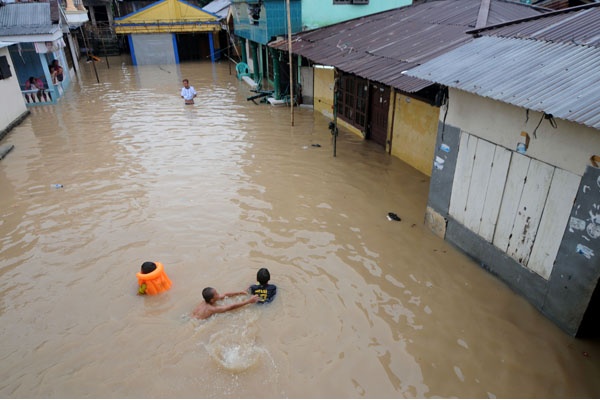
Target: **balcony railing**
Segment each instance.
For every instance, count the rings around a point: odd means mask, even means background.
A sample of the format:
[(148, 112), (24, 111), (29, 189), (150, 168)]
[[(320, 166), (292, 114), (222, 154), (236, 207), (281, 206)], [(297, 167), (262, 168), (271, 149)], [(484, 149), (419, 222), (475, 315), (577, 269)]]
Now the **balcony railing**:
[(56, 103), (56, 98), (58, 98), (54, 92), (54, 90), (43, 89), (43, 90), (34, 89), (30, 90), (22, 90), (23, 97), (27, 106), (34, 106), (41, 105), (52, 104)]

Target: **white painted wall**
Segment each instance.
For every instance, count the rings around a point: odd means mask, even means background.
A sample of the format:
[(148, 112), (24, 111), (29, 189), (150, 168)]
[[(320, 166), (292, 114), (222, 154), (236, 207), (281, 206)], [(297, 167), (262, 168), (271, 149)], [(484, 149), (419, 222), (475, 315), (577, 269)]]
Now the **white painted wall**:
[(8, 47), (0, 48), (0, 56), (6, 56), (10, 65), (12, 76), (7, 79), (0, 80), (0, 93), (2, 94), (0, 97), (0, 119), (0, 131), (4, 130), (24, 113), (27, 111), (26, 105), (22, 95), (20, 87), (8, 49)]
[[(536, 132), (537, 138), (532, 135), (542, 116), (542, 113), (530, 111), (527, 120), (527, 113), (525, 109), (450, 88), (448, 112), (446, 118), (446, 123), (482, 138), (510, 149), (514, 150), (519, 142), (523, 142), (522, 131), (528, 132), (530, 139), (530, 143), (526, 154), (531, 157), (573, 173), (582, 176), (590, 162), (590, 157), (595, 154), (600, 156), (600, 131), (583, 125), (559, 119), (555, 119), (557, 125), (556, 129), (551, 126), (548, 120), (543, 120)], [(444, 118), (444, 107), (440, 114), (440, 121)]]

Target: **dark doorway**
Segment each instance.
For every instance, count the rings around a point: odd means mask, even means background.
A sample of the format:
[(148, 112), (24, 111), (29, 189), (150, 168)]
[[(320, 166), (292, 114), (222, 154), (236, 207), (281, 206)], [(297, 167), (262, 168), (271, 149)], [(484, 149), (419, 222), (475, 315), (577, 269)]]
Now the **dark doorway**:
[(210, 61), (210, 47), (207, 34), (201, 33), (191, 33), (187, 34), (176, 34), (177, 48), (180, 62), (187, 61)]
[(367, 138), (385, 147), (386, 147), (388, 124), (389, 102), (390, 91), (389, 87), (376, 83), (371, 83), (369, 87), (369, 97), (370, 101), (369, 112), (370, 110), (369, 127), (370, 127)]
[(106, 6), (102, 5), (103, 6), (93, 6), (93, 10), (96, 23), (105, 23), (109, 22), (108, 12)]
[(593, 338), (597, 339), (600, 338), (600, 290), (598, 285), (597, 285), (592, 296), (585, 313), (577, 334), (577, 337), (584, 338)]

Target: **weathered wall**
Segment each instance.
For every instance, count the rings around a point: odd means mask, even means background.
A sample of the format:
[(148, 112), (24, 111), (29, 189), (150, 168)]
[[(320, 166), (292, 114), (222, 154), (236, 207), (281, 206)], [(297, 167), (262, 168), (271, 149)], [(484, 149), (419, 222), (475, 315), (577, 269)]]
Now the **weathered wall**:
[[(517, 292), (525, 297), (544, 314), (569, 334), (576, 335), (600, 275), (600, 264), (596, 259), (600, 246), (600, 169), (590, 166), (590, 157), (600, 149), (600, 135), (595, 130), (562, 120), (556, 120), (557, 129), (553, 128), (547, 120), (543, 120), (534, 137), (533, 132), (543, 114), (525, 111), (509, 105), (451, 90), (446, 123), (439, 123), (434, 157), (436, 161), (432, 172), (426, 220), (435, 232), (444, 232), (443, 224), (446, 220), (445, 235), (446, 239), (480, 262), (481, 266), (501, 279)], [(523, 160), (531, 160), (539, 165), (545, 163), (556, 169), (553, 182), (561, 182), (560, 175), (574, 177), (563, 182), (564, 187), (550, 187), (537, 237), (552, 230), (560, 244), (551, 256), (546, 270), (531, 270), (498, 246), (496, 241), (487, 240), (455, 218), (452, 209), (453, 196), (462, 194), (457, 192), (464, 180), (455, 178), (466, 171), (458, 172), (457, 159), (461, 147), (468, 143), (461, 139), (461, 130), (464, 137), (477, 137), (490, 142), (490, 146), (501, 145), (513, 151), (512, 162), (518, 164)], [(524, 141), (521, 131), (527, 132), (531, 138), (525, 157), (515, 152), (518, 142)], [(556, 210), (551, 210), (551, 202), (569, 194), (576, 199)], [(466, 208), (475, 206), (486, 207), (491, 200), (483, 196), (483, 204), (466, 203)], [(554, 214), (571, 214), (567, 223), (564, 217), (558, 226)], [(507, 191), (514, 191), (514, 187), (506, 189), (502, 196), (502, 207), (507, 205)], [(483, 159), (478, 147), (472, 154), (472, 159)], [(525, 192), (512, 200), (522, 203), (526, 196)], [(531, 211), (508, 204), (518, 213)], [(482, 186), (467, 190), (485, 191)], [(445, 107), (441, 107), (440, 120), (445, 113)], [(538, 243), (531, 244), (534, 251)]]
[(475, 134), (479, 137), (514, 150), (519, 142), (523, 142), (522, 131), (527, 132), (531, 139), (526, 154), (531, 157), (582, 176), (589, 162), (591, 155), (600, 152), (600, 131), (578, 124), (563, 120), (556, 120), (557, 128), (553, 128), (548, 120), (542, 120), (534, 138), (533, 132), (543, 116), (541, 113), (530, 111), (507, 104), (476, 96), (458, 90), (450, 89), (449, 96), (450, 100), (446, 123), (451, 126), (458, 126), (464, 131)]
[(332, 69), (314, 68), (314, 110), (321, 113), (329, 118), (333, 118), (333, 103), (334, 81), (334, 72)]
[(20, 83), (18, 79), (7, 47), (3, 48), (0, 48), (0, 56), (5, 56), (9, 64), (12, 75), (10, 78), (0, 80), (0, 93), (3, 93), (0, 97), (0, 108), (3, 112), (0, 112), (0, 139), (7, 133), (16, 121), (22, 118), (23, 114), (27, 113), (27, 109), (21, 92)]
[(428, 176), (431, 176), (437, 131), (439, 112), (439, 108), (435, 107), (416, 99), (400, 94), (396, 94), (395, 108), (392, 129), (391, 154), (399, 158)]

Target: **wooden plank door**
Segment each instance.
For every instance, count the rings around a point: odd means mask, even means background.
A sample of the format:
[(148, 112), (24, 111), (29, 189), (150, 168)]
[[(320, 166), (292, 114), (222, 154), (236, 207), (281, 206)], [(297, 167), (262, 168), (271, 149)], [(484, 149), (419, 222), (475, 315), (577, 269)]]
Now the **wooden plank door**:
[(389, 102), (390, 92), (389, 87), (375, 83), (370, 83), (369, 90), (370, 106), (369, 127), (368, 138), (381, 145), (385, 148), (387, 143), (388, 127)]

